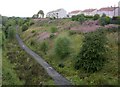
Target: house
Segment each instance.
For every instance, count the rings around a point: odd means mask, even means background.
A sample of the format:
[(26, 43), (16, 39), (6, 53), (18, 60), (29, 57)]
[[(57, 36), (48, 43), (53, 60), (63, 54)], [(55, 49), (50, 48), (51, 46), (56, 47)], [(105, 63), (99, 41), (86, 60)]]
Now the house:
[(101, 17), (103, 15), (101, 14), (106, 14), (106, 16), (113, 17), (114, 16), (118, 16), (118, 7), (105, 7), (100, 9), (97, 11), (97, 15), (98, 13)]
[(66, 18), (67, 16), (67, 14), (66, 10), (62, 9), (56, 9), (58, 10), (51, 11), (47, 13), (46, 17), (53, 18)]
[(97, 9), (86, 9), (82, 11), (82, 14), (86, 15), (93, 16), (96, 14), (97, 14)]
[(68, 13), (69, 18), (70, 17), (75, 16), (81, 14), (81, 10), (74, 10), (76, 11), (72, 11)]

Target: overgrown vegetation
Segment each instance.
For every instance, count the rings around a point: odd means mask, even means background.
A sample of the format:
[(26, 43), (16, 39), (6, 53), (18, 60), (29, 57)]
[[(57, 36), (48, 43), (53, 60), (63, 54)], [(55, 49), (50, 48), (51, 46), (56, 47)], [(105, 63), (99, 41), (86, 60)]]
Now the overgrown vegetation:
[[(22, 26), (21, 22), (22, 23), (29, 23), (27, 22), (31, 20), (30, 19), (24, 20), (20, 18), (13, 18), (15, 17), (11, 18), (4, 17), (2, 18), (7, 20), (3, 20), (3, 26), (2, 30), (3, 34), (4, 37), (2, 38), (3, 40), (2, 44), (3, 48), (3, 75), (2, 73), (3, 77), (3, 85), (52, 85), (54, 84), (53, 81), (48, 75), (42, 67), (43, 66), (41, 66), (30, 56), (22, 49), (19, 46), (19, 45), (15, 39), (15, 34), (16, 26), (16, 22), (19, 26), (19, 24)], [(34, 43), (31, 43), (31, 45), (34, 45)]]
[[(46, 23), (38, 22), (30, 29), (36, 31), (36, 34), (34, 35), (31, 34), (29, 29), (23, 33), (22, 33), (21, 37), (24, 39), (26, 44), (33, 50), (40, 55), (50, 64), (60, 73), (68, 79), (74, 84), (81, 85), (117, 85), (118, 83), (118, 46), (117, 33), (118, 35), (117, 29), (111, 30), (109, 33), (109, 30), (105, 29), (100, 29), (100, 32), (95, 32), (87, 33), (85, 34), (81, 32), (79, 33), (71, 30), (67, 30), (63, 25), (67, 23), (69, 23), (73, 26), (67, 26), (69, 27), (73, 27), (78, 25), (76, 24), (72, 25), (72, 23), (78, 22), (76, 23), (80, 24), (80, 22), (78, 21), (72, 21), (67, 19), (63, 19), (59, 20), (59, 18), (56, 23), (56, 20), (50, 20), (50, 22), (44, 22)], [(82, 68), (79, 68), (77, 71), (75, 68), (76, 61), (80, 58), (80, 53), (84, 50), (83, 48), (87, 49), (83, 53), (90, 53), (85, 55), (89, 55), (91, 57), (88, 57), (88, 61), (90, 61), (90, 58), (95, 58), (99, 65), (98, 66), (94, 59), (93, 61), (95, 62), (96, 66), (85, 66), (89, 68), (90, 71), (90, 73), (88, 70), (88, 72)], [(40, 41), (39, 42), (38, 37), (41, 33), (42, 32), (50, 32), (51, 34), (51, 26), (60, 26), (56, 32), (58, 35), (48, 38), (42, 41)], [(66, 45), (62, 44), (65, 42), (66, 43), (68, 41), (64, 40), (60, 40), (58, 44), (59, 52), (60, 54), (55, 55), (57, 51), (55, 50), (57, 42), (57, 41), (59, 38), (60, 37), (64, 37), (69, 38), (70, 44), (69, 43)], [(46, 54), (39, 48), (43, 45), (40, 43), (44, 42), (48, 41), (47, 42), (48, 49), (46, 50)], [(66, 55), (62, 57), (58, 56), (61, 55), (63, 51), (63, 49), (65, 49), (64, 51), (66, 51), (66, 49), (70, 49), (68, 51), (71, 53), (64, 52), (65, 54)], [(33, 38), (37, 43), (34, 44), (36, 45), (30, 45), (30, 43)], [(109, 48), (107, 51), (104, 51), (104, 47), (102, 50), (102, 46)], [(97, 57), (93, 57), (97, 55), (99, 58), (97, 61)], [(103, 59), (108, 61), (102, 61), (102, 57)], [(108, 39), (105, 41), (105, 36)], [(29, 38), (26, 36), (30, 34)], [(87, 37), (91, 39), (84, 39)], [(108, 41), (105, 45), (104, 40), (105, 42)], [(89, 64), (93, 64), (93, 62), (89, 63)], [(83, 46), (85, 45), (85, 42), (87, 46)], [(96, 52), (96, 54), (92, 54), (95, 52)], [(70, 25), (68, 24), (65, 26)], [(97, 66), (98, 68), (98, 69), (96, 68)], [(77, 19), (76, 17), (75, 20)], [(101, 33), (104, 32), (106, 33)], [(65, 48), (68, 47), (70, 48)], [(90, 49), (92, 50), (87, 50)], [(92, 67), (92, 70), (90, 70), (91, 69)], [(103, 44), (102, 42), (103, 40)]]
[(56, 42), (55, 43), (55, 53), (59, 56), (57, 57), (63, 58), (69, 55), (70, 53), (70, 41), (67, 37), (63, 36), (65, 37), (61, 37), (57, 38)]
[(98, 31), (94, 32), (92, 32), (85, 34), (85, 38), (83, 42), (84, 42), (79, 54), (78, 53), (77, 59), (77, 63), (76, 61), (75, 68), (77, 69), (82, 68), (87, 72), (94, 72), (100, 70), (103, 66), (106, 59), (106, 41), (107, 41), (106, 37), (105, 32), (102, 32), (104, 31), (99, 29)]

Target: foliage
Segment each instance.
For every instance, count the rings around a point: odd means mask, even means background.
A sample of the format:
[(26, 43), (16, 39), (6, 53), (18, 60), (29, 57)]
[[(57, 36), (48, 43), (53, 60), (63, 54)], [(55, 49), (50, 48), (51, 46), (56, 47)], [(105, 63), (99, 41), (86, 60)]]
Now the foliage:
[(59, 63), (58, 65), (60, 68), (64, 68), (65, 65), (63, 63)]
[(55, 53), (61, 58), (63, 58), (69, 55), (70, 53), (70, 41), (67, 37), (63, 36), (65, 37), (58, 37), (55, 43)]
[(11, 40), (15, 38), (15, 28), (11, 26), (10, 26), (8, 30), (8, 38)]
[(43, 41), (40, 45), (40, 49), (43, 53), (47, 54), (46, 53), (49, 47), (47, 42)]
[(51, 39), (55, 37), (56, 36), (52, 33), (51, 35), (50, 33), (50, 37)]
[(93, 16), (86, 15), (85, 18), (88, 20), (93, 19)]
[[(43, 16), (42, 17), (43, 18), (44, 18), (44, 14), (43, 10), (40, 10), (40, 12), (39, 10), (37, 14), (39, 19), (39, 15)], [(41, 18), (41, 17), (40, 17), (40, 18)]]
[(105, 34), (105, 32), (104, 31), (100, 29), (101, 30), (99, 30), (95, 32), (87, 33), (85, 36), (84, 43), (80, 51), (80, 52), (77, 57), (78, 57), (78, 59), (75, 65), (76, 70), (77, 69), (82, 68), (87, 72), (94, 72), (99, 70), (103, 67), (105, 59), (106, 47), (105, 48), (106, 40), (107, 40)]
[(93, 20), (97, 20), (101, 17), (100, 16), (99, 14), (95, 14), (93, 18)]
[[(84, 15), (85, 14), (79, 14), (81, 15), (74, 16), (73, 15), (71, 19), (73, 20), (71, 21), (78, 21), (82, 24), (86, 19)], [(88, 17), (87, 15), (86, 17)]]
[(28, 25), (27, 24), (23, 24), (25, 25), (22, 25), (22, 30), (23, 32), (27, 30), (28, 29)]
[(120, 16), (115, 16), (117, 17), (113, 17), (110, 23), (113, 24), (119, 24), (120, 26)]
[(19, 79), (16, 73), (15, 74), (15, 69), (14, 71), (13, 66), (7, 58), (5, 58), (4, 54), (3, 56), (3, 66), (2, 70), (3, 76), (2, 78), (3, 82), (2, 80), (3, 83), (1, 84), (6, 85), (23, 85), (23, 82), (19, 80)]
[(100, 25), (104, 26), (105, 25), (109, 24), (111, 20), (111, 18), (107, 16), (106, 17), (103, 13), (103, 16), (99, 19)]
[(73, 35), (76, 34), (76, 31), (69, 30), (69, 35)]
[(55, 27), (51, 27), (51, 33), (53, 33), (57, 32), (57, 28)]

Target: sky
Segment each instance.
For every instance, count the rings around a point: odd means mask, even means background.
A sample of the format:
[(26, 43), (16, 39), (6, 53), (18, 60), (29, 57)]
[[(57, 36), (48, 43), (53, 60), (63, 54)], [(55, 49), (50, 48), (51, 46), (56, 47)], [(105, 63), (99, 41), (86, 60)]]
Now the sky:
[(39, 10), (43, 10), (45, 14), (50, 11), (55, 10), (61, 8), (65, 9), (68, 12), (75, 10), (82, 10), (92, 8), (101, 9), (99, 8), (103, 7), (118, 6), (118, 3), (120, 0), (0, 0), (0, 14), (4, 16), (9, 16), (9, 17), (13, 16), (20, 17), (32, 17), (32, 15), (37, 13)]

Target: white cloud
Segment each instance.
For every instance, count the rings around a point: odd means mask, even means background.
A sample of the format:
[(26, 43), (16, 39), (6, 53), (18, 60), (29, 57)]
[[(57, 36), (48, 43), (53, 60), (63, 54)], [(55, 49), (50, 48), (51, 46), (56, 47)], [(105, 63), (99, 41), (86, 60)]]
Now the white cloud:
[(27, 16), (31, 17), (32, 15), (36, 13), (41, 9), (46, 13), (52, 10), (54, 10), (60, 8), (64, 8), (68, 12), (70, 11), (79, 9), (82, 10), (89, 8), (98, 8), (98, 9), (102, 7), (112, 6), (116, 5), (117, 7), (118, 5), (119, 0), (0, 0), (0, 14), (7, 16), (20, 16), (22, 17)]

